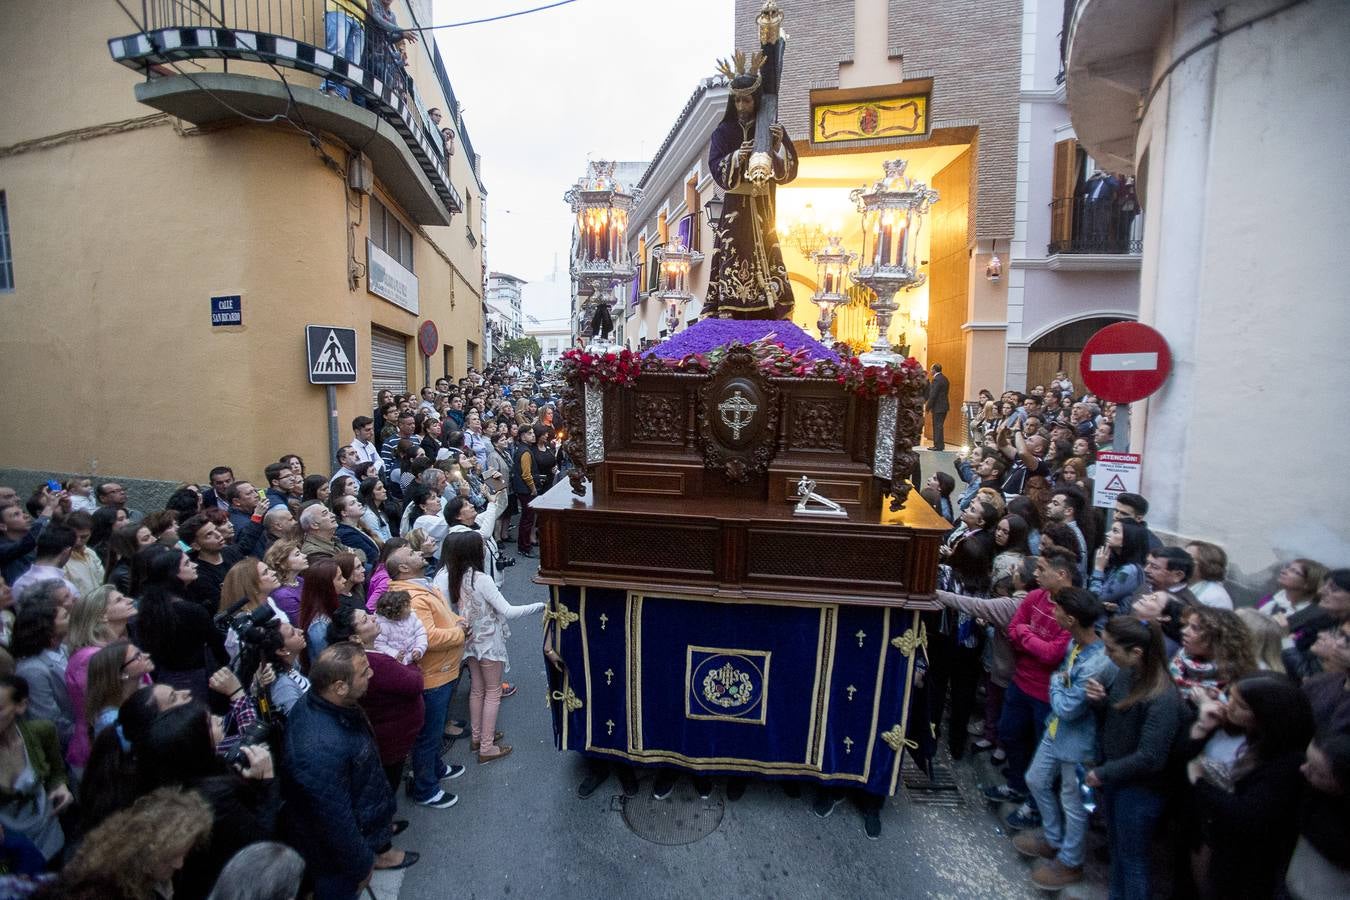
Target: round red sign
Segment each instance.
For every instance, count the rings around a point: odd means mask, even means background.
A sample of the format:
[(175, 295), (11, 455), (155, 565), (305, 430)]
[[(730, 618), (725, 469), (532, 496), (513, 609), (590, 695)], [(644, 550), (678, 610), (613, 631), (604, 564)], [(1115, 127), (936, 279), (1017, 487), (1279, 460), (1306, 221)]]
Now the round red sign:
[(1088, 389), (1104, 400), (1119, 403), (1129, 403), (1144, 399), (1159, 389), (1171, 371), (1171, 355), (1166, 342), (1161, 334), (1149, 326), (1133, 322), (1111, 324), (1095, 333), (1084, 347), (1080, 361), (1080, 372)]
[(418, 342), (421, 352), (424, 356), (431, 357), (435, 355), (439, 346), (439, 336), (437, 327), (433, 321), (427, 320), (422, 323), (418, 331)]

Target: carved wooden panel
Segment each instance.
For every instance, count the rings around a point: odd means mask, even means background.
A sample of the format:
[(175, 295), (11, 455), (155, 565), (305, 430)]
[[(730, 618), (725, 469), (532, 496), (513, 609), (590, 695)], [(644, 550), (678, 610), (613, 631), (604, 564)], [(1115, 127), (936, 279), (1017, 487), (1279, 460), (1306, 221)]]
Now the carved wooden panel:
[(712, 576), (715, 570), (718, 529), (648, 523), (639, 521), (619, 523), (610, 521), (584, 522), (574, 520), (568, 524), (566, 532), (566, 566), (578, 569), (596, 568), (609, 572), (625, 571), (667, 575), (679, 573)]
[(791, 401), (788, 443), (790, 448), (840, 452), (844, 450), (848, 407), (847, 400), (833, 400), (818, 398), (799, 398)]
[(683, 440), (685, 413), (683, 397), (677, 394), (645, 393), (636, 393), (633, 398), (631, 439), (636, 442), (659, 443), (679, 447)]
[(828, 582), (835, 581), (850, 583), (864, 590), (888, 589), (900, 593), (906, 590), (906, 563), (910, 541), (907, 537), (798, 530), (790, 531), (774, 529), (749, 528), (746, 560), (746, 581)]

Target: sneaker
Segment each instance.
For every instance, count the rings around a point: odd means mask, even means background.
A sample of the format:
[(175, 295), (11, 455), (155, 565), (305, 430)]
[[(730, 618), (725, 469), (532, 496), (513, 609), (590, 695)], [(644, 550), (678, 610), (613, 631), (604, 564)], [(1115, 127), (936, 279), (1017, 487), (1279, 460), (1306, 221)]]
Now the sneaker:
[(414, 801), (420, 805), (431, 808), (444, 809), (454, 806), (458, 801), (457, 795), (438, 789), (434, 794), (425, 799)]
[(655, 800), (664, 800), (671, 796), (678, 777), (672, 772), (661, 772), (657, 776), (653, 784), (652, 798)]
[(518, 689), (518, 685), (508, 682), (501, 682), (501, 698), (504, 699), (512, 696), (516, 694)]
[(1031, 873), (1031, 879), (1036, 886), (1046, 890), (1057, 891), (1067, 886), (1078, 883), (1083, 880), (1084, 875), (1082, 866), (1070, 867), (1063, 864), (1057, 859), (1052, 859), (1035, 867)]
[(1009, 830), (1018, 831), (1036, 828), (1042, 824), (1041, 816), (1038, 810), (1029, 803), (1023, 803), (1012, 813), (1004, 819), (1004, 823)]
[(821, 789), (817, 794), (812, 807), (815, 815), (820, 818), (828, 818), (844, 799), (842, 795)]
[(538, 554), (532, 549), (525, 549), (523, 550), (518, 550), (518, 555), (522, 557), (535, 558)]
[(714, 787), (712, 779), (702, 776), (697, 776), (692, 779), (693, 784), (701, 800), (707, 800), (711, 797)]
[(1013, 836), (1012, 842), (1015, 849), (1023, 856), (1035, 859), (1052, 859), (1056, 856), (1058, 851), (1045, 840), (1043, 834), (1027, 831), (1023, 831)]
[(479, 764), (484, 764), (501, 759), (507, 756), (512, 752), (513, 748), (507, 745), (498, 745), (496, 754), (484, 756), (481, 752), (477, 756), (477, 760)]
[(992, 762), (1000, 765), (1006, 761), (1007, 757), (1006, 751), (1002, 747), (997, 747), (992, 754), (991, 757)]
[(1000, 786), (984, 788), (983, 795), (986, 800), (993, 803), (1013, 802), (1021, 804), (1027, 800), (1027, 796), (1024, 792), (1018, 791), (1005, 784)]
[(980, 738), (971, 743), (972, 749), (976, 752), (982, 752), (990, 750), (994, 748), (994, 743), (984, 738)]
[(868, 839), (874, 841), (879, 839), (881, 832), (881, 822), (879, 810), (869, 809), (862, 813), (865, 834)]
[(463, 775), (466, 770), (465, 766), (456, 764), (444, 764), (437, 775), (438, 780), (446, 780), (458, 778)]

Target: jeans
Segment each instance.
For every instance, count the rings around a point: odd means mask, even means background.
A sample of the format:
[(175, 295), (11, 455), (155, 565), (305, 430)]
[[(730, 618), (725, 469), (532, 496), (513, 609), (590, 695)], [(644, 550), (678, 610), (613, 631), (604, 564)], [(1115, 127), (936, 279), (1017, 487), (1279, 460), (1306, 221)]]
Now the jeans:
[[(1077, 769), (1078, 762), (1055, 759), (1049, 751), (1051, 744), (1043, 740), (1026, 774), (1026, 782), (1041, 814), (1046, 842), (1059, 851), (1058, 859), (1066, 867), (1075, 868), (1082, 866), (1088, 821), (1088, 813), (1084, 805)], [(1055, 791), (1057, 777), (1059, 781), (1059, 797), (1056, 801)]]
[(1050, 709), (1049, 703), (1032, 697), (1012, 682), (1005, 692), (1003, 709), (999, 724), (999, 742), (1007, 754), (1009, 787), (1022, 792), (1027, 791), (1026, 774), (1033, 753), (1041, 738)]
[[(362, 61), (362, 53), (364, 42), (364, 28), (362, 24), (344, 12), (338, 11), (327, 11), (325, 15), (325, 49), (336, 56), (344, 59), (351, 65), (360, 66)], [(349, 88), (336, 82), (325, 80), (322, 85), (322, 89), (331, 91), (345, 99), (351, 99)]]
[(1109, 900), (1148, 900), (1151, 896), (1151, 858), (1152, 840), (1166, 805), (1164, 794), (1152, 789), (1138, 786), (1106, 787), (1101, 790), (1111, 857)]
[(492, 756), (496, 753), (494, 737), (501, 699), (501, 687), (504, 665), (503, 661), (482, 660), (474, 658), (465, 658), (472, 678), (469, 705), (473, 741), (479, 742), (479, 755)]
[(983, 738), (991, 743), (998, 743), (998, 724), (1004, 701), (1005, 687), (996, 684), (990, 677), (986, 682), (985, 724)]
[(453, 697), (459, 678), (442, 686), (423, 691), (425, 711), (424, 724), (413, 746), (411, 757), (414, 780), (413, 787), (413, 797), (417, 800), (425, 800), (436, 794), (439, 787), (439, 773), (444, 764), (441, 750), (449, 703)]

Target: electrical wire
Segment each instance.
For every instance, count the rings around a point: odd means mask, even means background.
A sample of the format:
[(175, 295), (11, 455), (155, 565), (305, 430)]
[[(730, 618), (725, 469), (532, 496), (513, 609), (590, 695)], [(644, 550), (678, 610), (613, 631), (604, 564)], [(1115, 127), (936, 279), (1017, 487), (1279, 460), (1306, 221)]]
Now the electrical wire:
[(557, 2), (533, 8), (485, 18), (460, 22), (420, 27), (406, 30), (419, 31), (428, 31), (449, 29), (493, 22), (540, 12), (577, 2), (577, 0), (559, 0)]

